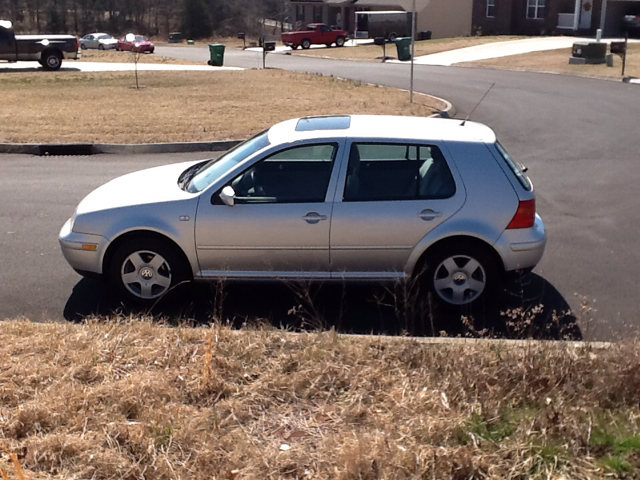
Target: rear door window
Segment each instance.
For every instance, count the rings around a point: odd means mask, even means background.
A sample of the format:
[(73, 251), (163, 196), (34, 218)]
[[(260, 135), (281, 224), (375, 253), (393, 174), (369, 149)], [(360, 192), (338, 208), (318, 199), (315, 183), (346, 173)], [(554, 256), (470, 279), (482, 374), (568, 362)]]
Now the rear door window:
[(351, 148), (344, 195), (343, 200), (348, 202), (359, 201), (386, 201), (432, 199), (443, 199), (452, 197), (456, 190), (455, 182), (446, 160), (438, 147), (425, 145), (368, 143), (354, 143)]

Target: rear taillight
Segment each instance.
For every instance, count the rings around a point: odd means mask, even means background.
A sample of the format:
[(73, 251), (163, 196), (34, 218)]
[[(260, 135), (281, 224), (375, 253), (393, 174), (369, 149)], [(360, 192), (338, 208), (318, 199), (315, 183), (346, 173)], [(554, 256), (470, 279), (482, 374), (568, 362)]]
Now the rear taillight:
[(530, 200), (520, 201), (516, 212), (506, 229), (514, 229), (529, 228), (533, 226), (535, 222), (535, 216), (536, 210), (535, 203), (535, 199)]

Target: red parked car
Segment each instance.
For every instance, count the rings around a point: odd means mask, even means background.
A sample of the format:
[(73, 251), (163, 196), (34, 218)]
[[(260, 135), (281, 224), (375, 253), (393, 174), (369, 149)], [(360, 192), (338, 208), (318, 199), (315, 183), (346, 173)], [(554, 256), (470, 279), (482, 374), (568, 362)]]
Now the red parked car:
[(314, 24), (309, 24), (306, 30), (302, 30), (283, 33), (281, 37), (283, 44), (297, 50), (299, 45), (304, 49), (308, 49), (313, 44), (323, 44), (329, 47), (334, 43), (338, 47), (342, 47), (348, 37), (348, 32), (343, 30), (334, 30), (323, 24), (318, 23)]
[(116, 45), (116, 51), (131, 51), (143, 53), (153, 53), (155, 48), (153, 43), (145, 37), (141, 35), (135, 35), (135, 40), (131, 42), (127, 41), (126, 36), (119, 39)]

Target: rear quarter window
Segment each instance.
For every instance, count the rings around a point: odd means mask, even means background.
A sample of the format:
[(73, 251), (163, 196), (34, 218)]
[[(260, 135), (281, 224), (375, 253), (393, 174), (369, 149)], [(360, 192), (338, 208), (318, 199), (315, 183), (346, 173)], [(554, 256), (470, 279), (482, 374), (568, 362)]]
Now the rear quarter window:
[(520, 165), (512, 159), (502, 145), (496, 141), (495, 146), (501, 157), (521, 185), (528, 191), (532, 191), (532, 185), (530, 181), (526, 176), (523, 171)]

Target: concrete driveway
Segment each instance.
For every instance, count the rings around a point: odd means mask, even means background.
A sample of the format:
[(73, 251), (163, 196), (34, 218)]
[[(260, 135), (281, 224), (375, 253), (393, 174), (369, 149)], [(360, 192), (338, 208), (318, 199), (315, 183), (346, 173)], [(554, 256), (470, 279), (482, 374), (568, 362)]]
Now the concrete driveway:
[[(556, 37), (541, 37), (485, 44), (422, 56), (415, 58), (415, 64), (441, 66), (450, 66), (459, 63), (476, 61), (494, 58), (498, 58), (535, 52), (570, 48), (575, 42), (582, 41), (595, 41), (592, 38), (554, 36)], [(603, 39), (603, 42), (619, 41), (623, 39)], [(640, 40), (631, 40), (630, 38), (629, 43), (639, 42)]]

